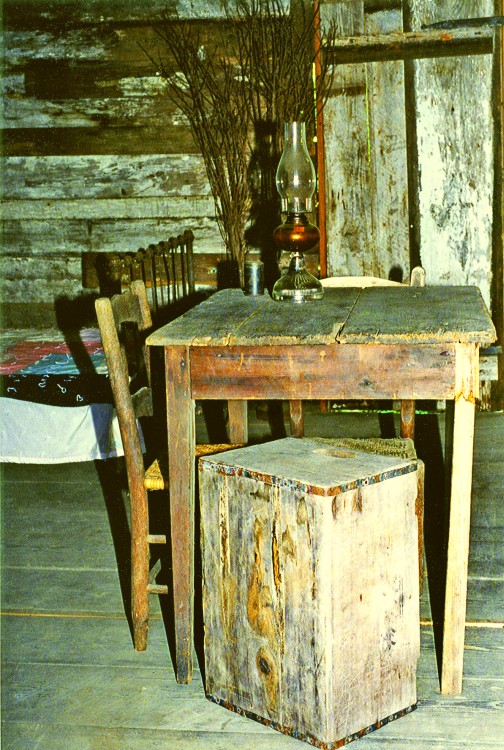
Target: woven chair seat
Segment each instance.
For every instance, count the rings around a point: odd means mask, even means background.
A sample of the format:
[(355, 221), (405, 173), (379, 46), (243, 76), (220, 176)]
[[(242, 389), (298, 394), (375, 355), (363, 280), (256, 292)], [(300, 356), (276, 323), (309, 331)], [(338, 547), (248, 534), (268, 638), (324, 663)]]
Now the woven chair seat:
[[(167, 479), (168, 473), (166, 466), (161, 466), (157, 458), (148, 468), (145, 473), (144, 482), (144, 487), (148, 490), (164, 490), (168, 483)], [(196, 458), (203, 456), (209, 455), (237, 448), (243, 447), (243, 444), (198, 444), (196, 447)]]

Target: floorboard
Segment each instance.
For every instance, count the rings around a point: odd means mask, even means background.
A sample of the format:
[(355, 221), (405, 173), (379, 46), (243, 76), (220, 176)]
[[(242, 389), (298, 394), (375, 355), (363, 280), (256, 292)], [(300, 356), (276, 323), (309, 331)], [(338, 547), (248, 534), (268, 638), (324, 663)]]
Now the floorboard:
[[(2, 747), (6, 750), (233, 750), (299, 750), (307, 745), (219, 707), (205, 699), (201, 672), (197, 665), (193, 682), (187, 686), (178, 685), (173, 674), (169, 615), (153, 596), (148, 649), (143, 653), (134, 652), (127, 616), (128, 527), (124, 476), (118, 461), (107, 467), (88, 464), (57, 466), (3, 465), (2, 487)], [(421, 603), (421, 653), (417, 672), (418, 710), (357, 741), (354, 747), (411, 750), (504, 750), (504, 579), (503, 550), (504, 508), (504, 414), (477, 415), (469, 583), (463, 694), (458, 697), (440, 696), (432, 622), (431, 596), (436, 590), (427, 573)], [(384, 423), (374, 414), (321, 414), (316, 404), (307, 412), (307, 434), (372, 437), (379, 435)], [(252, 439), (262, 439), (270, 427), (252, 408), (250, 422)], [(444, 429), (442, 416), (434, 422), (429, 414), (429, 429), (434, 425), (435, 439), (422, 443), (433, 451)], [(199, 420), (200, 439), (204, 439), (205, 427)]]

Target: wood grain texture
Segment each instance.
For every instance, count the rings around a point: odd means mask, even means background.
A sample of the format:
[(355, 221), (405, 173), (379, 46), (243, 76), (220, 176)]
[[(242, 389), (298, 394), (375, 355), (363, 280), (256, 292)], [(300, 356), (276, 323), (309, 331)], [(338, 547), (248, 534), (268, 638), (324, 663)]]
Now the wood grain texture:
[[(212, 697), (261, 717), (272, 726), (326, 743), (336, 742), (416, 702), (415, 675), (419, 649), (417, 537), (415, 508), (417, 476), (406, 461), (393, 479), (380, 476), (378, 466), (397, 464), (397, 460), (339, 449), (338, 456), (314, 442), (288, 439), (257, 448), (242, 449), (239, 461), (244, 473), (240, 476), (232, 459), (200, 462), (203, 544), (206, 690)], [(349, 477), (366, 477), (369, 471), (377, 483), (347, 491)], [(329, 472), (337, 485), (339, 476), (346, 475), (343, 486), (325, 486)], [(381, 561), (375, 567), (369, 564), (369, 560)], [(321, 487), (315, 486), (320, 471)], [(289, 445), (294, 452), (290, 460)]]
[[(401, 60), (481, 54), (490, 54), (493, 49), (493, 33), (490, 27), (473, 29), (469, 28), (454, 29), (448, 34), (442, 30), (425, 30), (407, 33), (394, 32), (390, 33), (372, 33), (372, 29), (366, 28), (366, 34), (335, 40), (327, 50), (327, 55), (335, 65), (362, 62)], [(386, 9), (383, 5), (383, 10), (391, 14), (398, 9), (393, 6)], [(373, 7), (374, 14), (378, 15), (380, 9), (378, 5), (378, 11)]]
[(445, 656), (443, 660), (441, 689), (444, 694), (459, 694), (462, 690), (464, 639), (464, 625), (466, 614), (468, 561), (470, 524), (474, 434), (475, 396), (472, 387), (474, 380), (474, 353), (469, 346), (459, 347), (456, 366), (457, 392), (454, 408), (453, 441), (453, 455), (451, 485), (452, 498), (450, 509), (446, 587), (444, 621), (443, 649)]
[(479, 291), (472, 287), (451, 287), (449, 292), (442, 287), (393, 287), (343, 288), (326, 288), (323, 300), (312, 304), (292, 305), (274, 302), (268, 295), (248, 297), (240, 290), (224, 290), (148, 337), (148, 344), (163, 345), (182, 343), (193, 346), (250, 346), (355, 343), (433, 344), (466, 341), (491, 343), (495, 336), (495, 330)]
[[(63, 8), (59, 3), (54, 4), (48, 0), (37, 2), (33, 0), (7, 0), (4, 4), (4, 16), (10, 26), (21, 28), (29, 28), (33, 26), (56, 25), (66, 24), (80, 26), (91, 23), (96, 24), (104, 24), (113, 21), (121, 23), (142, 21), (150, 25), (166, 8), (165, 0), (153, 0), (147, 8), (131, 0), (80, 0), (69, 0)], [(172, 7), (184, 18), (221, 16), (220, 8), (199, 0), (188, 2), (184, 0), (176, 0)]]
[[(196, 664), (193, 683), (183, 686), (177, 685), (167, 644), (173, 629), (162, 621), (156, 596), (152, 603), (157, 610), (151, 620), (149, 649), (141, 655), (133, 649), (119, 584), (122, 558), (116, 556), (127, 549), (127, 539), (114, 549), (114, 515), (109, 516), (95, 464), (42, 465), (4, 465), (2, 484), (3, 566), (2, 573), (2, 742), (10, 750), (80, 750), (84, 747), (106, 747), (145, 750), (299, 750), (308, 746), (206, 701), (201, 674)], [(503, 686), (504, 660), (502, 534), (504, 508), (502, 504), (504, 419), (501, 412), (476, 414), (468, 601), (468, 617), (473, 620), (489, 619), (485, 627), (474, 627), (474, 621), (466, 628), (463, 693), (459, 696), (440, 695), (437, 673), (435, 647), (427, 598), (428, 586), (423, 587), (425, 623), (421, 628), (421, 653), (417, 671), (418, 710), (359, 741), (354, 747), (414, 750), (447, 747), (470, 750), (504, 750), (504, 730), (501, 697)], [(305, 410), (306, 429), (310, 435), (379, 435), (378, 417), (370, 414), (322, 414), (315, 403)], [(268, 425), (254, 419), (251, 411), (252, 434), (262, 440), (268, 437)], [(22, 606), (26, 614), (13, 616)]]
[(393, 338), (398, 341), (421, 343), (478, 341), (482, 344), (491, 343), (495, 338), (495, 330), (489, 318), (487, 309), (478, 289), (474, 287), (450, 287), (449, 291), (439, 286), (428, 286), (423, 288), (405, 287), (393, 287), (386, 296), (376, 288), (370, 287), (363, 289), (351, 316), (340, 337), (342, 342), (350, 343), (367, 341), (385, 343)]
[[(415, 64), (415, 84), (418, 155), (418, 167), (421, 177), (421, 189), (418, 197), (419, 207), (420, 258), (430, 283), (474, 284), (480, 286), (485, 302), (490, 306), (493, 210), (493, 151), (492, 78), (493, 61), (491, 55), (419, 61)], [(411, 22), (415, 27), (441, 19), (431, 4), (425, 0), (413, 0), (410, 4)], [(457, 0), (451, 0), (443, 4), (443, 18), (467, 18), (467, 9)], [(490, 0), (479, 0), (471, 5), (471, 16), (490, 16), (494, 14), (494, 3)], [(448, 81), (450, 94), (446, 96)]]
[[(324, 110), (326, 159), (327, 233), (328, 275), (368, 275), (388, 278), (393, 267), (400, 268), (404, 279), (409, 274), (406, 161), (403, 76), (401, 64), (391, 63), (337, 65), (332, 94)], [(374, 33), (396, 31), (401, 29), (401, 12), (394, 10), (365, 14), (360, 18), (345, 16), (341, 22), (343, 36), (363, 33), (364, 26)]]
[[(2, 276), (2, 295), (18, 303), (48, 304), (59, 296), (77, 297), (85, 289), (74, 256), (78, 253), (117, 250), (134, 250), (191, 226), (201, 240), (201, 252), (224, 252), (202, 159), (196, 149), (187, 121), (166, 96), (166, 85), (148, 56), (170, 58), (170, 52), (163, 49), (152, 24), (162, 16), (159, 2), (145, 10), (117, 2), (105, 9), (101, 2), (68, 4), (64, 9), (50, 3), (38, 5), (28, 2), (6, 8), (5, 108), (3, 114), (3, 142), (5, 155), (3, 251), (10, 259), (7, 276)], [(191, 16), (204, 42), (217, 38), (223, 23), (200, 19), (223, 16), (221, 11), (180, 3), (180, 18)], [(52, 288), (52, 280), (59, 276), (58, 260), (48, 257), (60, 253), (59, 266), (72, 265), (72, 272)], [(35, 278), (39, 283), (27, 284), (25, 278)]]
[[(202, 159), (200, 155), (161, 155), (125, 156), (109, 154), (98, 159), (88, 154), (73, 156), (10, 157), (5, 160), (5, 189), (4, 196), (6, 200), (67, 200), (71, 201), (86, 200), (89, 206), (94, 199), (125, 200), (136, 198), (148, 199), (157, 198), (161, 201), (167, 197), (179, 199), (210, 197), (210, 192)], [(15, 210), (8, 202), (7, 209)], [(9, 213), (6, 218), (17, 218)], [(28, 214), (19, 218), (31, 218)]]
[(246, 444), (248, 441), (248, 406), (246, 401), (234, 400), (229, 400), (228, 405), (229, 431), (229, 438), (231, 443), (237, 443)]
[(178, 683), (188, 683), (192, 680), (192, 661), (194, 596), (194, 505), (195, 483), (195, 420), (194, 403), (190, 397), (190, 374), (188, 349), (184, 347), (174, 347), (165, 353), (167, 408), (167, 431), (169, 444), (179, 447), (180, 454), (169, 449), (168, 457), (170, 492), (171, 543), (172, 547), (173, 590), (176, 651), (176, 674)]
[(241, 289), (231, 289), (219, 292), (206, 301), (171, 323), (150, 334), (147, 341), (148, 345), (157, 346), (164, 346), (168, 337), (170, 342), (188, 345), (214, 343), (224, 345), (228, 343), (231, 332), (258, 310), (260, 306), (269, 304), (271, 300), (265, 295), (257, 297), (245, 296)]
[(280, 346), (194, 347), (191, 352), (192, 390), (193, 398), (296, 399), (398, 399), (439, 398), (454, 398), (455, 349), (451, 345), (424, 346), (369, 344), (350, 346), (336, 345)]

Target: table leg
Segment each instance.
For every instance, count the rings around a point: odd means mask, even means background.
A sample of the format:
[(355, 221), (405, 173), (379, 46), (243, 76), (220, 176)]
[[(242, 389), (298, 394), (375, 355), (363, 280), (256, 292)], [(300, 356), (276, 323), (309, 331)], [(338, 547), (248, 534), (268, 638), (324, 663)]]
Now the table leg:
[(246, 444), (248, 441), (248, 402), (245, 400), (229, 400), (228, 403), (229, 425), (229, 430), (230, 442), (234, 444)]
[(290, 420), (291, 432), (292, 436), (300, 438), (304, 437), (304, 425), (303, 404), (302, 400), (291, 400), (289, 402)]
[(191, 397), (189, 357), (189, 348), (181, 346), (174, 346), (165, 348), (168, 448), (171, 535), (176, 658), (176, 678), (178, 683), (190, 683), (192, 676), (193, 616), (194, 588), (194, 518), (195, 474), (195, 404)]
[(409, 438), (414, 440), (415, 416), (415, 400), (401, 400), (401, 415), (400, 434), (401, 438)]
[(475, 406), (474, 398), (467, 399), (460, 395), (455, 404), (454, 413), (453, 449), (447, 567), (443, 639), (441, 690), (442, 694), (459, 695), (462, 690), (463, 664), (465, 630), (471, 501)]

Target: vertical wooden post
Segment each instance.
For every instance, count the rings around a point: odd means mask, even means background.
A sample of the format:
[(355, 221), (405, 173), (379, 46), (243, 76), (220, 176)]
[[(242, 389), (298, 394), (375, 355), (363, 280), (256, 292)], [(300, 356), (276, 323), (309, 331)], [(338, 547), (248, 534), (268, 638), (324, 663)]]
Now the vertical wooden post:
[[(415, 428), (415, 400), (403, 400), (401, 403), (401, 419), (400, 434), (402, 438), (409, 438), (414, 440)], [(410, 277), (410, 285), (413, 287), (424, 287), (426, 274), (424, 269), (420, 266), (417, 266), (412, 269)]]
[(447, 567), (443, 638), (443, 650), (441, 688), (442, 694), (459, 695), (462, 690), (463, 666), (469, 547), (475, 408), (475, 402), (478, 395), (479, 371), (478, 359), (479, 349), (476, 344), (458, 344), (456, 356), (456, 386), (454, 411), (453, 452)]
[(303, 438), (304, 434), (303, 400), (290, 400), (289, 404), (290, 414), (290, 424), (292, 436), (299, 438)]
[(192, 676), (193, 616), (194, 584), (194, 506), (195, 484), (195, 413), (194, 402), (191, 397), (189, 359), (189, 348), (182, 346), (173, 346), (165, 349), (169, 476), (173, 585), (176, 654), (176, 678), (178, 683), (190, 683)]
[(245, 400), (229, 400), (228, 403), (229, 427), (229, 432), (230, 442), (234, 444), (246, 444), (248, 441), (248, 402)]
[[(326, 227), (326, 206), (325, 183), (325, 160), (323, 106), (316, 87), (315, 91), (316, 103), (316, 126), (317, 148), (317, 176), (318, 198), (318, 225), (320, 234), (319, 247), (319, 256), (320, 274), (321, 278), (327, 277), (327, 250)], [(316, 79), (320, 76), (321, 70), (321, 58), (320, 9), (319, 4), (319, 0), (314, 0), (314, 13), (315, 73)]]
[(407, 438), (414, 439), (415, 417), (415, 400), (401, 400), (400, 434), (401, 438)]

